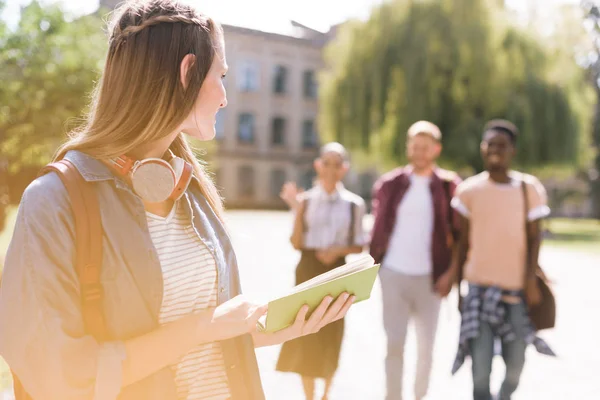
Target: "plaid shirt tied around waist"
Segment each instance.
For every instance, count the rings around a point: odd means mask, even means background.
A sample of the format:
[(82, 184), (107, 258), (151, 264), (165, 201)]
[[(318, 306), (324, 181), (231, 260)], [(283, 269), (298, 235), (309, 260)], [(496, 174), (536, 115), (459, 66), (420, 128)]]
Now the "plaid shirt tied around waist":
[[(469, 291), (463, 302), (461, 312), (462, 317), (458, 350), (452, 370), (452, 374), (456, 373), (460, 368), (469, 354), (469, 340), (476, 338), (479, 334), (480, 322), (486, 322), (490, 324), (495, 337), (507, 342), (515, 340), (517, 336), (512, 325), (507, 319), (507, 308), (509, 304), (502, 300), (506, 297), (518, 297), (524, 301), (523, 290), (506, 290), (496, 287), (491, 287), (469, 284)], [(528, 345), (532, 343), (539, 353), (555, 357), (555, 354), (544, 340), (536, 336), (536, 332), (529, 319), (526, 308), (521, 308), (525, 314), (523, 320), (526, 321), (524, 326), (525, 340)]]

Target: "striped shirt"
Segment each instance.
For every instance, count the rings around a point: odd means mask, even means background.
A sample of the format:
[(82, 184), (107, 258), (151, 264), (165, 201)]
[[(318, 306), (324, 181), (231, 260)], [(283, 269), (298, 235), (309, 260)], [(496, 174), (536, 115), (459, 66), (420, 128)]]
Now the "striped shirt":
[[(150, 213), (146, 214), (150, 234), (158, 255), (163, 273), (164, 290), (159, 319), (161, 325), (171, 322), (191, 313), (217, 305), (217, 272), (215, 260), (192, 226), (190, 212), (185, 208), (185, 197), (176, 203), (168, 216), (163, 218)], [(230, 398), (228, 382), (220, 343), (214, 342), (201, 345), (191, 351), (172, 367), (174, 371), (179, 400), (193, 400), (200, 399), (223, 400)]]

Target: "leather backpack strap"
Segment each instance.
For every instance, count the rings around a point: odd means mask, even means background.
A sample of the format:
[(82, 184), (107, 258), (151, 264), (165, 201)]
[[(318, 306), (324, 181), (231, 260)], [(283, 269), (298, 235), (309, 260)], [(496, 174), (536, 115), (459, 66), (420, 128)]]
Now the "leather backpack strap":
[(41, 174), (55, 172), (64, 184), (70, 198), (75, 222), (76, 252), (76, 269), (79, 279), (83, 318), (86, 332), (92, 335), (100, 342), (108, 340), (106, 325), (103, 309), (103, 293), (100, 278), (102, 263), (102, 239), (103, 235), (101, 223), (100, 210), (96, 194), (90, 184), (85, 181), (77, 169), (70, 161), (64, 159), (48, 165), (42, 169)]

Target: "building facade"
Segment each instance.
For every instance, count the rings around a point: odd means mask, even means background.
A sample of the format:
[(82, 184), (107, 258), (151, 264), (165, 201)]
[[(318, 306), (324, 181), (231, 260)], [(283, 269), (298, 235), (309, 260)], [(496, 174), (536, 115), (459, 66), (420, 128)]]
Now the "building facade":
[(322, 55), (323, 35), (300, 27), (298, 37), (268, 33), (234, 26), (224, 25), (227, 62), (230, 68), (225, 81), (229, 105), (218, 113), (216, 126), (218, 145), (212, 156), (211, 165), (214, 165), (217, 183), (229, 207), (249, 207), (270, 208), (284, 206), (278, 196), (282, 186), (287, 181), (294, 181), (306, 188), (311, 186), (314, 178), (313, 161), (320, 145), (318, 137), (318, 95), (317, 74), (323, 65)]
[[(286, 204), (278, 197), (283, 184), (289, 180), (306, 189), (312, 186), (315, 176), (313, 164), (321, 144), (318, 129), (318, 73), (324, 68), (323, 49), (326, 44), (335, 34), (337, 26), (332, 27), (328, 34), (317, 31), (291, 20), (285, 34), (273, 33), (231, 25), (223, 25), (225, 37), (227, 62), (229, 70), (225, 80), (228, 102), (228, 106), (217, 113), (215, 145), (208, 145), (207, 155), (209, 168), (214, 174), (215, 180), (228, 208), (284, 208)], [(346, 179), (350, 189), (368, 197), (372, 180), (353, 174)], [(122, 0), (101, 0), (100, 5), (107, 9), (113, 9)]]

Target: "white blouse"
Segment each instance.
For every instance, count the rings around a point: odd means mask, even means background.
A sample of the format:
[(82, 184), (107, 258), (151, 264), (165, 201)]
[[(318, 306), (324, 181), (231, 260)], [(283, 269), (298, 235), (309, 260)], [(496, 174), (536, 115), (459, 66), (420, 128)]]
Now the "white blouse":
[[(359, 196), (349, 191), (340, 183), (334, 192), (329, 195), (319, 184), (306, 192), (300, 197), (302, 202), (308, 201), (308, 207), (304, 213), (304, 249), (324, 249), (335, 246), (347, 246), (351, 245), (364, 246), (368, 243), (363, 227), (363, 219), (366, 209), (364, 200)], [(354, 214), (354, 221), (352, 221), (352, 210)], [(350, 232), (352, 223), (354, 232)]]

